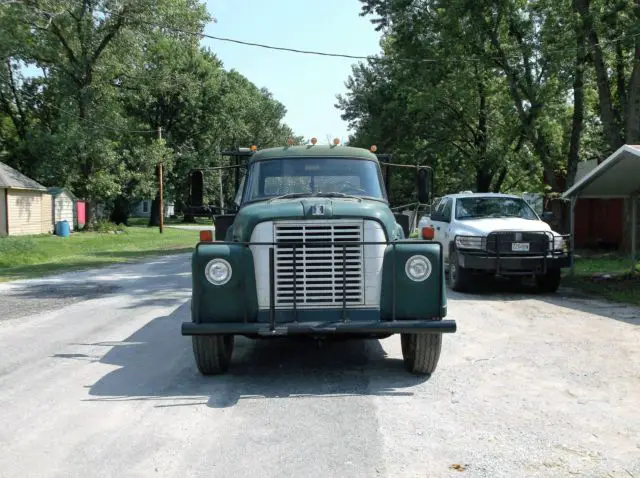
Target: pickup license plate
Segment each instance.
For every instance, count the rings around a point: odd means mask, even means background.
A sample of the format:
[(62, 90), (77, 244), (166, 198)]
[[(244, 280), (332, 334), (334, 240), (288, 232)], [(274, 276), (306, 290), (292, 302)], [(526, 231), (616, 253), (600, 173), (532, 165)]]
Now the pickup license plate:
[(528, 243), (512, 243), (512, 251), (515, 252), (529, 252), (530, 248), (530, 244)]

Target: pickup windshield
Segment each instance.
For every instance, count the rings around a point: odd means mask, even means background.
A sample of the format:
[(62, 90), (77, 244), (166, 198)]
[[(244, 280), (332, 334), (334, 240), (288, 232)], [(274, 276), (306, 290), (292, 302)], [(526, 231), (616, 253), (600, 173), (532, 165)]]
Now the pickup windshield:
[(283, 196), (295, 197), (316, 196), (351, 197), (351, 196), (385, 200), (381, 183), (382, 179), (380, 169), (376, 162), (368, 160), (340, 158), (288, 158), (259, 161), (250, 166), (247, 186), (244, 195), (244, 202), (250, 202), (277, 198)]
[(530, 220), (538, 220), (540, 219), (524, 199), (500, 197), (496, 198), (490, 197), (471, 197), (469, 198), (459, 198), (456, 202), (455, 215), (456, 219), (499, 218), (512, 217)]

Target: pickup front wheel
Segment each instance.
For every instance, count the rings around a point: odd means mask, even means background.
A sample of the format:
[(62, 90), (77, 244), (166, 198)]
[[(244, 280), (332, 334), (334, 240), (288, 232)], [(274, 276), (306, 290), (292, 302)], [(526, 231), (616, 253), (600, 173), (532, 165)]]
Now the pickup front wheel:
[(543, 293), (556, 293), (559, 287), (561, 280), (561, 271), (559, 268), (547, 269), (546, 275), (536, 275), (536, 284), (539, 291)]
[(442, 333), (425, 333), (421, 334), (405, 333), (401, 333), (401, 343), (404, 365), (407, 370), (411, 373), (421, 375), (431, 375), (435, 370), (439, 360), (442, 342)]
[(192, 342), (194, 355), (197, 366), (201, 374), (206, 375), (213, 375), (224, 374), (228, 369), (233, 351), (234, 345), (234, 336), (230, 335), (215, 335), (207, 336), (193, 335)]
[(449, 254), (449, 282), (450, 286), (454, 291), (461, 292), (467, 291), (471, 282), (471, 274), (469, 270), (459, 266), (458, 253), (455, 249), (452, 249)]

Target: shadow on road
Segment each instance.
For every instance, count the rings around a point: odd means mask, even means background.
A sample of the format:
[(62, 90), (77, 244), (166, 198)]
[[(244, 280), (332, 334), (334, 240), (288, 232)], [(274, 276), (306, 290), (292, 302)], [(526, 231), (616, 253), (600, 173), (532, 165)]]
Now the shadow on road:
[(425, 382), (426, 378), (410, 375), (404, 369), (401, 360), (386, 357), (385, 352), (378, 340), (328, 341), (318, 348), (313, 341), (302, 339), (279, 339), (256, 341), (238, 337), (231, 367), (227, 375), (203, 377), (198, 372), (193, 358), (190, 338), (180, 336), (180, 322), (188, 320), (189, 306), (188, 302), (169, 316), (156, 318), (122, 342), (115, 342), (71, 345), (112, 347), (101, 359), (100, 363), (119, 366), (89, 387), (90, 400), (156, 400), (171, 399), (182, 403), (158, 406), (179, 406), (203, 404), (216, 408), (231, 407), (244, 399), (360, 395), (407, 396), (413, 392), (400, 390)]
[(634, 325), (640, 325), (640, 309), (632, 305), (608, 301), (565, 289), (561, 286), (560, 290), (556, 293), (542, 293), (538, 292), (532, 280), (506, 280), (487, 277), (476, 283), (468, 293), (462, 294), (456, 293), (448, 289), (449, 300), (454, 299), (463, 299), (489, 301), (504, 301), (537, 300), (552, 305), (623, 322)]
[(33, 304), (38, 301), (57, 303), (64, 301), (68, 303), (102, 298), (116, 294), (123, 294), (135, 299), (131, 304), (123, 307), (129, 309), (151, 306), (168, 307), (179, 305), (190, 293), (191, 278), (189, 272), (167, 273), (160, 270), (153, 274), (145, 273), (131, 277), (101, 278), (79, 282), (26, 283), (2, 293), (5, 299), (24, 305), (28, 301)]

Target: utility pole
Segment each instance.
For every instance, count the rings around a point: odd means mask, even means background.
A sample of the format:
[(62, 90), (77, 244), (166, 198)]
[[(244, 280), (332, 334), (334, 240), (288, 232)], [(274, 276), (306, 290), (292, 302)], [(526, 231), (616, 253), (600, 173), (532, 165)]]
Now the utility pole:
[[(163, 163), (162, 158), (158, 164), (159, 176), (159, 231), (162, 235), (163, 232), (164, 220), (163, 189)], [(162, 127), (158, 126), (158, 139), (161, 140), (162, 138)]]

